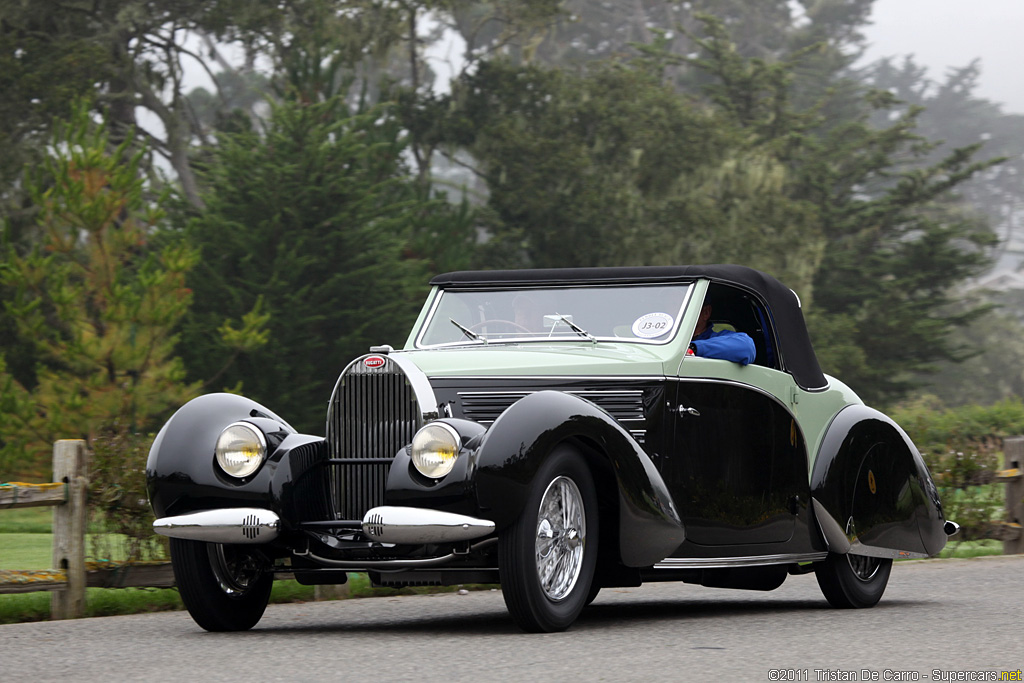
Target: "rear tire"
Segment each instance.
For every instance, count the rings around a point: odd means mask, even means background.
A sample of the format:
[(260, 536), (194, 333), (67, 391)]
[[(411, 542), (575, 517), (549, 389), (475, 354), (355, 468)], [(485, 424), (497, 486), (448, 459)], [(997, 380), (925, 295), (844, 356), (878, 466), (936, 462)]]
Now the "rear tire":
[(830, 553), (825, 562), (816, 569), (816, 578), (824, 596), (834, 608), (865, 608), (872, 607), (878, 603), (884, 592), (891, 572), (892, 560), (858, 555)]
[(266, 570), (263, 556), (246, 546), (226, 545), (170, 538), (171, 563), (179, 593), (185, 606), (196, 623), (208, 632), (249, 630), (260, 620), (269, 601), (274, 576)]
[(574, 450), (565, 446), (555, 449), (542, 465), (535, 477), (520, 518), (501, 534), (499, 544), (499, 564), (503, 597), (513, 620), (524, 630), (530, 632), (552, 632), (565, 630), (576, 620), (590, 596), (597, 561), (598, 516), (596, 491), (592, 476), (582, 456)]

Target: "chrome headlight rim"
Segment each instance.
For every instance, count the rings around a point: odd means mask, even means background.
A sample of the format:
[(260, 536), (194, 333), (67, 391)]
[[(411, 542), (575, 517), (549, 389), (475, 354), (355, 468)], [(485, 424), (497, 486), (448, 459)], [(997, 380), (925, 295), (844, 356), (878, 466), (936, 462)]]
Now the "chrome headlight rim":
[[(268, 451), (268, 446), (266, 437), (262, 430), (250, 422), (242, 421), (236, 421), (226, 426), (218, 436), (215, 448), (215, 459), (221, 471), (226, 475), (235, 479), (243, 480), (253, 475), (261, 468), (267, 457)], [(224, 438), (231, 430), (240, 428), (253, 435), (253, 441), (256, 447), (255, 455), (247, 458), (237, 465), (233, 465), (229, 459), (230, 451), (227, 444), (223, 443)]]
[[(410, 458), (415, 471), (422, 476), (432, 480), (439, 480), (450, 474), (459, 458), (462, 445), (462, 438), (460, 434), (453, 426), (441, 421), (433, 421), (420, 428), (413, 437), (410, 448)], [(451, 457), (440, 459), (435, 456), (434, 462), (424, 460), (425, 456), (437, 453), (437, 449), (427, 451), (423, 450), (422, 439), (434, 429), (441, 429), (443, 435), (451, 439), (450, 445)]]

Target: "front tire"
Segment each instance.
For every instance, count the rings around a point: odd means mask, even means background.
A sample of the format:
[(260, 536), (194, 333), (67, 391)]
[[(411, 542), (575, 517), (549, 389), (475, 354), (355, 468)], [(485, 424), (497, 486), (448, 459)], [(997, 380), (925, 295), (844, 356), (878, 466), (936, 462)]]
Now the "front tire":
[(504, 600), (513, 620), (524, 630), (530, 632), (552, 632), (565, 630), (574, 622), (587, 603), (594, 577), (597, 557), (598, 519), (596, 491), (592, 476), (581, 455), (570, 447), (560, 447), (551, 453), (534, 478), (524, 509), (517, 521), (501, 534), (499, 544), (499, 566)]
[(816, 577), (823, 594), (832, 606), (838, 608), (865, 608), (872, 607), (878, 603), (886, 587), (891, 571), (892, 559), (884, 559), (859, 555), (830, 553), (826, 560), (816, 571)]
[(215, 632), (249, 630), (260, 620), (269, 601), (274, 576), (266, 568), (262, 555), (246, 547), (170, 538), (171, 563), (179, 593), (185, 606), (196, 623), (205, 630)]

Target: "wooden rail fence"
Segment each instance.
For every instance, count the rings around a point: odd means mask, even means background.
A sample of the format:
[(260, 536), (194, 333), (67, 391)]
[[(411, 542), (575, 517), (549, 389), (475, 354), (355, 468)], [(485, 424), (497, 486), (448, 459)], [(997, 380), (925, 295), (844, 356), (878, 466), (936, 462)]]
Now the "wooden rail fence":
[[(82, 617), (85, 612), (85, 587), (173, 587), (175, 583), (169, 562), (125, 564), (85, 562), (87, 472), (87, 453), (84, 440), (62, 440), (54, 444), (53, 457), (54, 482), (41, 484), (0, 483), (0, 509), (39, 506), (53, 506), (53, 569), (30, 571), (0, 571), (0, 594), (42, 591), (51, 591), (51, 619)], [(1004, 469), (997, 472), (996, 481), (1006, 483), (1006, 520), (993, 524), (992, 537), (1002, 540), (1004, 554), (1024, 553), (1024, 443), (1024, 436), (1004, 439)]]
[(1024, 554), (1024, 533), (1021, 528), (1024, 523), (1024, 464), (1024, 436), (1004, 438), (1003, 448), (1004, 458), (1004, 469), (997, 472), (996, 481), (1006, 483), (1005, 497), (1006, 505), (1005, 521), (998, 524), (997, 533), (993, 535), (1003, 542), (1003, 554)]
[(61, 619), (85, 616), (85, 587), (173, 587), (174, 582), (169, 563), (116, 564), (85, 562), (86, 498), (88, 487), (86, 442), (79, 440), (62, 440), (54, 443), (53, 456), (54, 483), (26, 484), (16, 482), (0, 484), (0, 509), (40, 506), (54, 506), (52, 569), (31, 571), (0, 571), (0, 594), (42, 591), (51, 591), (51, 619)]

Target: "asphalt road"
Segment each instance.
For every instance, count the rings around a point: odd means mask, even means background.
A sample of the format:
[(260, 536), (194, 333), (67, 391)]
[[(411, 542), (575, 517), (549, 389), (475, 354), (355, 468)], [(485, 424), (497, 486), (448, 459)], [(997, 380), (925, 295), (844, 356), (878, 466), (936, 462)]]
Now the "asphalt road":
[(900, 680), (1000, 680), (996, 678), (969, 678), (958, 672), (977, 672), (984, 676), (1024, 668), (1024, 556), (898, 563), (881, 604), (869, 610), (833, 610), (824, 602), (813, 576), (790, 577), (780, 589), (767, 593), (713, 589), (683, 584), (650, 584), (635, 589), (606, 589), (568, 633), (533, 635), (520, 633), (509, 620), (499, 591), (356, 600), (271, 606), (257, 628), (246, 633), (212, 634), (202, 631), (182, 612), (0, 626), (0, 679), (7, 681), (341, 681), (765, 681)]

